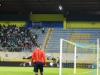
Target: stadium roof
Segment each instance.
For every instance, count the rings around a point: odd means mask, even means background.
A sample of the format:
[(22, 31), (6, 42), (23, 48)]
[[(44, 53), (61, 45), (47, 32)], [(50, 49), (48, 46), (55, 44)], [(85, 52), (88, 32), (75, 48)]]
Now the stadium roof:
[[(0, 7), (0, 12), (4, 12), (2, 13), (7, 12), (7, 13), (10, 12), (19, 12), (19, 13), (23, 12), (27, 14), (34, 13), (32, 14), (36, 13), (34, 14), (39, 13), (47, 13), (45, 14), (50, 13), (48, 14), (55, 13), (61, 13), (66, 14), (68, 12), (85, 12), (83, 13), (92, 12), (99, 12), (100, 10), (100, 0), (0, 0), (0, 2), (2, 5), (2, 7)], [(63, 9), (61, 12), (59, 9), (59, 5), (61, 5)]]

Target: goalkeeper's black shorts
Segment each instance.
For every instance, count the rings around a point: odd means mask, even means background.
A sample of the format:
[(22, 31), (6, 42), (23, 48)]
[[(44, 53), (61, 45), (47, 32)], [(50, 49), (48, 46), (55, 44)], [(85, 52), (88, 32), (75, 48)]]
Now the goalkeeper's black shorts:
[(39, 69), (41, 73), (42, 71), (43, 73), (43, 62), (34, 62), (34, 72), (38, 72)]

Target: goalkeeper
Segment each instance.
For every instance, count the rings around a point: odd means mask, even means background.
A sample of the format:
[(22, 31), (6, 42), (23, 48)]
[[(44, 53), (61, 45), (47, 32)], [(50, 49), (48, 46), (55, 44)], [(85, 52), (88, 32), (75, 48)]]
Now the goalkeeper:
[(32, 66), (34, 61), (34, 69), (35, 75), (38, 75), (38, 68), (40, 70), (40, 74), (43, 75), (43, 65), (46, 66), (46, 60), (45, 53), (41, 50), (39, 45), (37, 45), (35, 50), (33, 51), (31, 59), (31, 64)]

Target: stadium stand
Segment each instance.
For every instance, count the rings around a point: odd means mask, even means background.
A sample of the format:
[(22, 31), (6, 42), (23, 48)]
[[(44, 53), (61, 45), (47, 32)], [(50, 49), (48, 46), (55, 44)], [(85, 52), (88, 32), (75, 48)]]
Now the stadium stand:
[[(81, 43), (87, 44), (88, 43), (94, 43), (97, 38), (100, 38), (100, 34), (98, 33), (100, 33), (100, 29), (98, 28), (68, 28), (65, 30), (64, 30), (61, 28), (54, 28), (54, 30), (50, 39), (50, 41), (46, 50), (46, 52), (53, 52), (53, 53), (61, 51), (60, 50), (60, 38), (61, 38), (72, 41), (72, 42)], [(72, 45), (68, 45), (67, 47), (67, 51), (69, 52), (73, 52), (74, 48), (73, 50), (74, 47)], [(79, 51), (81, 50), (79, 49), (78, 49)]]
[(59, 48), (60, 45), (60, 38), (63, 38), (69, 40), (70, 34), (70, 32), (66, 32), (70, 30), (68, 29), (69, 30), (64, 30), (61, 28), (54, 28), (53, 32), (51, 36), (50, 41), (46, 50), (44, 51), (49, 52), (59, 52), (60, 50), (59, 51), (60, 47)]
[[(98, 28), (68, 28), (65, 30), (64, 30), (61, 28), (54, 28), (51, 36), (50, 37), (49, 43), (47, 45), (47, 49), (46, 47), (45, 52), (54, 53), (59, 53), (60, 49), (60, 38), (62, 38), (73, 42), (82, 43), (86, 43), (84, 44), (89, 43), (93, 43), (96, 39), (100, 37), (99, 32), (100, 34), (100, 29)], [(35, 34), (37, 38), (36, 39), (36, 44), (38, 44), (42, 45), (46, 36), (46, 34), (49, 28), (45, 28), (45, 34), (42, 34), (42, 30), (40, 29), (32, 28), (30, 28), (26, 31), (30, 31), (30, 35), (34, 38), (34, 36)], [(11, 48), (10, 50), (9, 47), (8, 47), (3, 46), (1, 42), (0, 45), (0, 51), (4, 51), (2, 50), (11, 52), (14, 50), (11, 50), (14, 48), (15, 52), (20, 52), (16, 50), (18, 50), (19, 50), (17, 46), (17, 48), (14, 47), (10, 47)], [(67, 46), (67, 51), (71, 53), (72, 51), (73, 53), (73, 48), (75, 48), (71, 45), (67, 45), (68, 47)], [(26, 51), (30, 52), (29, 48), (26, 46), (24, 46), (22, 50), (22, 47), (20, 51), (23, 52), (27, 52)], [(21, 53), (21, 56), (18, 54), (17, 53), (15, 59), (16, 57), (19, 58), (25, 56), (25, 57), (27, 56), (28, 58), (27, 54), (27, 53)], [(30, 50), (34, 50), (35, 46), (33, 45), (35, 45), (33, 41), (32, 45), (32, 49)], [(1, 35), (0, 39), (2, 37), (2, 33)], [(77, 50), (80, 52), (80, 49)], [(86, 51), (88, 50), (83, 49)], [(28, 54), (29, 56), (31, 53)], [(58, 56), (58, 54), (55, 55)], [(28, 39), (31, 37), (27, 38)], [(32, 42), (32, 39), (31, 40)], [(20, 46), (19, 47), (20, 49)]]
[(38, 38), (37, 32), (33, 31), (35, 30), (35, 28), (31, 28), (27, 29), (24, 27), (23, 26), (18, 28), (18, 27), (15, 26), (17, 25), (8, 25), (6, 28), (4, 24), (3, 27), (1, 24), (0, 26), (0, 51), (4, 51), (5, 50), (10, 52), (14, 51), (12, 52), (17, 52), (25, 50), (27, 50), (27, 49), (31, 51), (30, 48), (31, 48), (35, 46), (36, 46), (37, 42), (37, 36)]
[(45, 28), (45, 32), (43, 35), (41, 28), (29, 28), (27, 29), (23, 27), (24, 26), (18, 28), (18, 27), (15, 26), (17, 25), (8, 25), (8, 27), (7, 27), (0, 25), (0, 49), (2, 58), (5, 58), (6, 54), (9, 55), (9, 59), (13, 59), (12, 58), (16, 59), (23, 58), (23, 56), (27, 57), (31, 55), (32, 50), (34, 50), (34, 49), (37, 44), (41, 44), (42, 45), (46, 34), (48, 29), (49, 28)]

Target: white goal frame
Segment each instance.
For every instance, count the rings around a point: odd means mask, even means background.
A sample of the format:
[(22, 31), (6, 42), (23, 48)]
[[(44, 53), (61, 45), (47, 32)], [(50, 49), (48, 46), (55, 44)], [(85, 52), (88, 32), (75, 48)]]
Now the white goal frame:
[[(59, 71), (59, 75), (62, 75), (62, 48), (63, 42), (62, 44), (63, 40), (65, 41), (68, 42), (70, 41), (66, 40), (65, 40), (61, 38), (60, 41), (60, 64)], [(96, 65), (97, 63), (97, 68), (96, 75), (99, 75), (99, 39), (97, 39), (97, 58), (96, 61), (97, 59)], [(75, 46), (74, 51), (74, 70), (73, 74), (76, 74), (76, 58), (77, 46)]]

